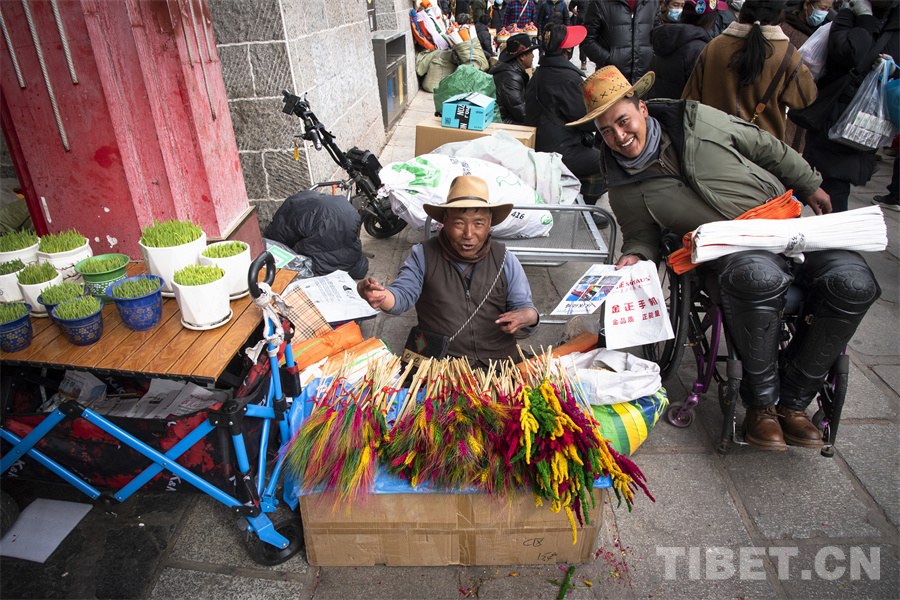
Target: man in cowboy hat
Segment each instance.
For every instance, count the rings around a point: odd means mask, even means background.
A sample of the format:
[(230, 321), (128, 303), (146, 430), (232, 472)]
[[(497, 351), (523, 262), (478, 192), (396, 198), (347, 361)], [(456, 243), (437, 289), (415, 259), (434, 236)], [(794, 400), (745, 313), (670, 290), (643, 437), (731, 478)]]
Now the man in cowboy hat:
[(511, 36), (500, 54), (498, 62), (487, 72), (493, 76), (496, 92), (496, 97), (502, 121), (508, 124), (525, 125), (525, 91), (529, 78), (527, 70), (532, 67), (536, 45), (532, 43), (531, 37), (527, 33), (522, 33)]
[[(819, 186), (823, 178), (787, 145), (751, 123), (690, 100), (639, 100), (655, 81), (650, 71), (633, 85), (614, 67), (603, 67), (581, 84), (587, 115), (570, 125), (593, 121), (604, 141), (600, 165), (610, 191), (610, 203), (625, 238), (617, 268), (645, 259), (658, 260), (662, 227), (680, 236), (709, 221), (730, 220), (790, 189), (818, 214), (831, 212), (829, 197)], [(704, 265), (717, 280), (724, 317), (744, 369), (740, 395), (748, 410), (743, 426), (746, 439), (751, 445), (770, 450), (785, 450), (786, 444), (814, 448), (823, 447), (821, 432), (810, 422), (805, 410), (820, 389), (828, 371), (881, 291), (861, 255), (840, 249), (806, 253), (805, 264), (792, 264), (782, 256), (764, 251), (738, 252)], [(777, 364), (781, 314), (789, 285), (795, 280), (805, 291), (804, 315), (786, 352), (780, 371)]]
[(531, 290), (521, 264), (502, 244), (491, 239), (490, 228), (506, 219), (512, 210), (512, 204), (489, 204), (487, 183), (477, 176), (458, 176), (451, 184), (446, 204), (424, 204), (426, 214), (444, 225), (438, 236), (414, 246), (395, 280), (387, 287), (370, 277), (358, 283), (358, 294), (372, 306), (392, 314), (402, 314), (415, 305), (419, 329), (451, 338), (447, 355), (468, 358), (476, 365), (517, 356), (516, 339), (533, 333), (539, 321), (539, 315), (532, 302)]

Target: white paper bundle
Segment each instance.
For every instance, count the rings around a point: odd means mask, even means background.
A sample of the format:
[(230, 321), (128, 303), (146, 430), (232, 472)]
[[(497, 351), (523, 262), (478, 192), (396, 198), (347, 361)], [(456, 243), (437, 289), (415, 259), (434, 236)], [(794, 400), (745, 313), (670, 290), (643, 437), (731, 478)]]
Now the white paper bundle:
[(849, 211), (796, 219), (780, 220), (758, 219), (712, 222), (699, 226), (692, 236), (693, 244), (692, 259), (694, 263), (709, 261), (728, 254), (750, 250), (766, 250), (802, 260), (803, 252), (831, 249), (844, 249), (858, 251), (884, 251), (888, 242), (886, 225), (881, 207), (873, 206)]

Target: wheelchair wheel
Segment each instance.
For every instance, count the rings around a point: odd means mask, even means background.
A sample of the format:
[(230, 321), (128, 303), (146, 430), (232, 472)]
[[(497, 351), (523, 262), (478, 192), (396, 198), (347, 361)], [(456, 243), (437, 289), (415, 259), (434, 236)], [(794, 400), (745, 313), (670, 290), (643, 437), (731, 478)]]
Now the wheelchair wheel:
[(17, 519), (19, 515), (19, 508), (15, 500), (9, 494), (4, 491), (0, 490), (0, 538), (10, 529)]
[(279, 507), (276, 511), (267, 514), (277, 532), (286, 538), (289, 543), (287, 548), (281, 549), (261, 540), (257, 535), (253, 534), (247, 542), (249, 552), (254, 561), (265, 566), (274, 566), (289, 560), (304, 547), (304, 537), (302, 523), (299, 516), (286, 507)]
[(660, 278), (666, 301), (666, 306), (674, 335), (672, 339), (643, 346), (644, 358), (657, 363), (660, 368), (661, 379), (665, 381), (671, 377), (680, 365), (683, 355), (688, 334), (691, 291), (687, 278), (677, 275), (663, 263), (660, 268)]

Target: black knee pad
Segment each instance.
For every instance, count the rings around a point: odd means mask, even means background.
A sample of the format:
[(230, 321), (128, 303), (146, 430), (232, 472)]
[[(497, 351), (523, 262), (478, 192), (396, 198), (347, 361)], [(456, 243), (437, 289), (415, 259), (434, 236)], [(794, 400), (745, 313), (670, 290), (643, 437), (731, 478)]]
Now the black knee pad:
[(786, 272), (788, 267), (780, 268), (784, 261), (781, 257), (768, 253), (746, 252), (726, 257), (718, 262), (719, 282), (722, 291), (727, 295), (752, 303), (763, 302), (783, 295), (794, 279)]
[(810, 291), (809, 298), (815, 303), (820, 302), (840, 311), (855, 313), (866, 310), (881, 296), (881, 290), (871, 270), (861, 256), (854, 252), (837, 250), (819, 252), (809, 255), (809, 264), (804, 266), (800, 279), (802, 284)]

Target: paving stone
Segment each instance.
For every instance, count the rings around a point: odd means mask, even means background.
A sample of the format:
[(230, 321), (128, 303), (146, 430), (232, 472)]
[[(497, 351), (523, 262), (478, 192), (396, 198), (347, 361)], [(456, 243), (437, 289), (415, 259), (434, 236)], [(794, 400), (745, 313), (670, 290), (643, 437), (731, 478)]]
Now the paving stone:
[(284, 574), (278, 579), (258, 578), (175, 568), (170, 567), (164, 570), (148, 598), (159, 600), (169, 599), (178, 600), (189, 598), (199, 600), (219, 600), (227, 598), (239, 598), (243, 600), (275, 600), (279, 599), (294, 600), (312, 597), (312, 592), (306, 583), (306, 579)]
[(849, 344), (854, 351), (870, 356), (900, 356), (900, 336), (897, 332), (900, 321), (900, 313), (896, 304), (892, 306), (883, 301), (879, 300), (870, 308)]
[(766, 451), (753, 448), (733, 446), (734, 450), (724, 458), (727, 469), (750, 516), (763, 537), (773, 540), (790, 539), (794, 540), (857, 537), (880, 535), (880, 531), (869, 523), (868, 514), (869, 508), (836, 461), (822, 457), (817, 450), (790, 447), (785, 451)]
[(292, 91), (292, 82), (290, 66), (286, 43), (282, 41), (261, 44), (249, 44), (249, 58), (252, 70), (255, 95), (261, 97), (282, 96), (282, 90)]
[(900, 425), (889, 421), (882, 424), (856, 424), (846, 423), (839, 426), (837, 442), (838, 451), (875, 500), (878, 505), (882, 507), (895, 526), (900, 525), (900, 497), (897, 492), (900, 488), (900, 472), (896, 469), (900, 459)]
[[(559, 595), (560, 587), (547, 580), (563, 581), (570, 565), (557, 565), (526, 566), (520, 565), (497, 567), (461, 567), (459, 575), (460, 594), (467, 597), (476, 597), (482, 600), (519, 600), (525, 598), (543, 599), (552, 600)], [(568, 584), (575, 587), (565, 597), (573, 600), (595, 598), (594, 587), (588, 587), (584, 582), (586, 577), (595, 586), (584, 565), (573, 565), (576, 569)]]
[(283, 35), (282, 20), (279, 0), (255, 0), (251, 4), (242, 0), (209, 0), (210, 15), (217, 44), (224, 44), (257, 41), (267, 41), (280, 39)]
[(898, 413), (897, 401), (896, 396), (891, 397), (869, 379), (864, 372), (851, 362), (848, 385), (848, 390), (841, 418), (867, 418), (890, 419), (895, 418)]
[(207, 496), (200, 496), (168, 558), (173, 561), (187, 561), (268, 572), (284, 572), (298, 574), (305, 573), (309, 567), (303, 551), (280, 565), (269, 567), (257, 564), (251, 557), (244, 542), (237, 520), (226, 506)]
[(375, 566), (373, 567), (321, 567), (314, 597), (319, 600), (358, 598), (394, 600), (430, 598), (455, 598), (459, 595), (457, 574), (458, 566), (434, 567), (397, 567)]
[(896, 365), (877, 365), (872, 368), (882, 380), (890, 386), (896, 394), (900, 394), (900, 366)]
[(810, 548), (799, 548), (798, 556), (789, 562), (782, 584), (788, 598), (844, 599), (895, 599), (900, 588), (899, 559), (896, 545), (883, 544), (879, 545), (865, 544), (851, 546), (844, 544), (823, 544)]

